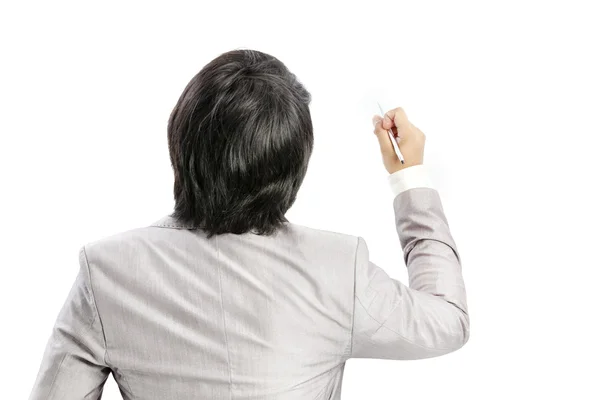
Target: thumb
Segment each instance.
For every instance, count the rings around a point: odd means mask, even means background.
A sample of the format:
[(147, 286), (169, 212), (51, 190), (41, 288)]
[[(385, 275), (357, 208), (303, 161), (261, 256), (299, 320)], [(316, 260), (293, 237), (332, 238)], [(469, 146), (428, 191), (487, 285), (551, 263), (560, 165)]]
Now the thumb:
[(379, 142), (381, 152), (384, 157), (395, 157), (395, 152), (392, 144), (389, 137), (388, 132), (382, 125), (383, 119), (380, 115), (375, 115), (372, 120), (374, 127), (374, 132)]

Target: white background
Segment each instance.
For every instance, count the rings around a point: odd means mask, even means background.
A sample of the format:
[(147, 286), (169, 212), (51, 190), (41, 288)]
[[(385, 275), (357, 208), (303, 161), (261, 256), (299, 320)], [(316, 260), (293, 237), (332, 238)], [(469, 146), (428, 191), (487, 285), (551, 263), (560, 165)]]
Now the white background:
[[(25, 399), (31, 390), (52, 325), (77, 273), (79, 246), (102, 237), (153, 222), (172, 210), (172, 175), (168, 157), (166, 127), (168, 117), (186, 83), (211, 59), (234, 48), (252, 48), (272, 54), (285, 63), (313, 94), (314, 153), (299, 198), (287, 215), (292, 222), (365, 237), (373, 261), (406, 284), (407, 277), (393, 221), (392, 196), (370, 121), (378, 99), (386, 110), (400, 105), (427, 136), (425, 161), (438, 188), (454, 238), (461, 253), (471, 319), (471, 339), (463, 349), (443, 357), (418, 361), (349, 360), (345, 369), (343, 399), (466, 399), (599, 398), (597, 361), (599, 354), (599, 227), (600, 37), (598, 2), (568, 1), (513, 1), (212, 2), (4, 2), (0, 8), (1, 72), (0, 160), (2, 225), (0, 292), (2, 356), (0, 398)], [(104, 399), (121, 399), (112, 376), (105, 386)]]

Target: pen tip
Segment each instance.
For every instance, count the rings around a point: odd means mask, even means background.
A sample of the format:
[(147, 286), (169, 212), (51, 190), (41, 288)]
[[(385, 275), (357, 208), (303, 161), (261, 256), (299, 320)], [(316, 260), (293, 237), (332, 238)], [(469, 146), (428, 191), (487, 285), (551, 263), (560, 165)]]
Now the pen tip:
[(401, 160), (401, 163), (404, 164), (404, 160)]

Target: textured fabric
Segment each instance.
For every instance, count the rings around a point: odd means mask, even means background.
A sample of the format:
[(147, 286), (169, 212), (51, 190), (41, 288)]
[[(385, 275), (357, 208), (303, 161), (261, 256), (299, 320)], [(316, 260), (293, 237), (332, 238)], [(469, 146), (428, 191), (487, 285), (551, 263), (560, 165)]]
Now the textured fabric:
[[(288, 223), (272, 236), (225, 234), (208, 239), (201, 230), (185, 226), (168, 215), (147, 226), (119, 233), (84, 245), (79, 252), (79, 273), (57, 319), (45, 351), (30, 400), (72, 400), (100, 398), (105, 380), (112, 372), (124, 399), (147, 400), (252, 399), (340, 399), (345, 362), (350, 358), (415, 359), (438, 356), (461, 348), (469, 337), (469, 320), (459, 255), (449, 230), (438, 192), (430, 187), (406, 189), (393, 198), (396, 226), (408, 271), (410, 289), (371, 262), (364, 238)], [(397, 265), (403, 267), (399, 255)]]

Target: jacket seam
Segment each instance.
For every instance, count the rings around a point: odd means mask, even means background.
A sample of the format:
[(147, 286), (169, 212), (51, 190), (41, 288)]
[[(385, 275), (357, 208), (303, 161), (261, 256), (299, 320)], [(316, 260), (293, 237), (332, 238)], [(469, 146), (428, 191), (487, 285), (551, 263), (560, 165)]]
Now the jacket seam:
[[(62, 357), (60, 363), (59, 363), (51, 383), (49, 387), (50, 387), (50, 392), (48, 395), (49, 397), (55, 392), (56, 388), (54, 384), (60, 372), (60, 368), (61, 368), (68, 355), (66, 352)], [(87, 325), (81, 332), (91, 331), (92, 327), (98, 316), (97, 311), (96, 311)], [(81, 340), (80, 340), (74, 336), (70, 339), (79, 345), (83, 347), (84, 345)], [(87, 295), (91, 295), (91, 284), (90, 286), (90, 290), (88, 290), (87, 282), (84, 282), (84, 289)], [(62, 341), (62, 335), (57, 338)], [(106, 365), (105, 361), (103, 356), (103, 361)], [(86, 269), (87, 271), (87, 264)]]
[(223, 294), (221, 276), (221, 258), (220, 249), (218, 243), (218, 239), (219, 238), (215, 237), (215, 242), (217, 249), (217, 259), (219, 282), (219, 290), (221, 306), (221, 310), (223, 318), (223, 325), (224, 335), (227, 353), (228, 361), (229, 382), (230, 394), (230, 399), (234, 398), (233, 397), (232, 390), (233, 392), (232, 383), (231, 360), (227, 334), (226, 320), (223, 299)]
[(352, 305), (351, 324), (349, 344), (350, 344), (350, 352), (346, 357), (351, 358), (353, 351), (353, 347), (354, 325), (355, 314), (356, 302), (356, 267), (358, 256), (358, 252), (360, 241), (360, 237), (357, 237), (357, 242), (355, 250), (354, 266), (353, 277), (353, 290), (352, 299), (353, 297)]
[(50, 398), (54, 393), (56, 389), (56, 385), (55, 387), (54, 384), (57, 378), (60, 371), (60, 369), (66, 358), (67, 354), (64, 354), (62, 357), (60, 362), (57, 368), (51, 383), (49, 387), (50, 387), (50, 391), (48, 394), (48, 398)]
[[(104, 345), (104, 351), (103, 360), (104, 364), (109, 365), (113, 369), (114, 369), (106, 359), (110, 357), (107, 350), (107, 342), (104, 328), (97, 305), (95, 298), (92, 281), (92, 276), (90, 268), (86, 250), (85, 251), (85, 244), (82, 248), (83, 253), (87, 271), (88, 271), (90, 291), (92, 301), (95, 312), (101, 327), (103, 337)], [(125, 384), (127, 385), (130, 394), (133, 399), (134, 395), (130, 385), (128, 381), (123, 374), (122, 376)]]
[(98, 319), (101, 329), (103, 338), (104, 346), (103, 362), (108, 365), (106, 361), (107, 355), (107, 343), (104, 328), (99, 312), (96, 302), (95, 297), (92, 281), (92, 277), (86, 250), (85, 245), (81, 248), (84, 256), (85, 266), (88, 274), (90, 291), (91, 298), (95, 313)]

